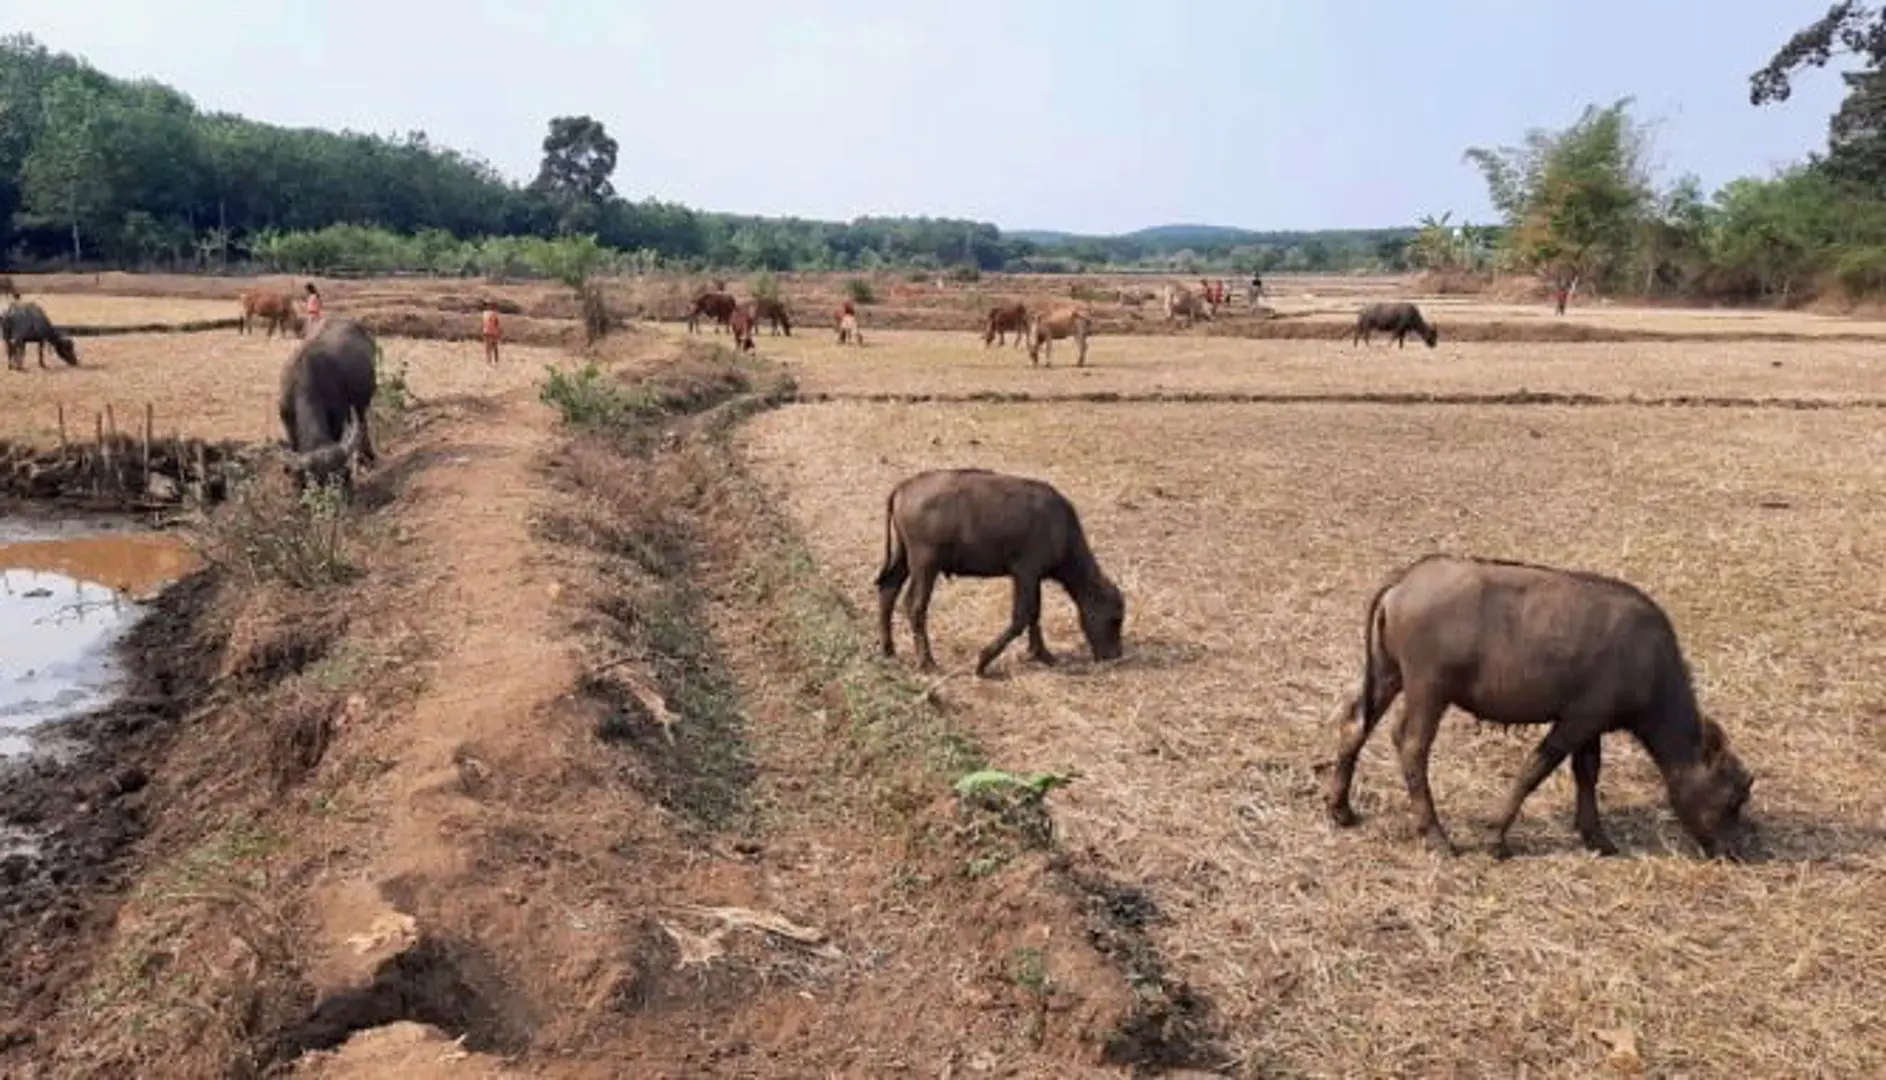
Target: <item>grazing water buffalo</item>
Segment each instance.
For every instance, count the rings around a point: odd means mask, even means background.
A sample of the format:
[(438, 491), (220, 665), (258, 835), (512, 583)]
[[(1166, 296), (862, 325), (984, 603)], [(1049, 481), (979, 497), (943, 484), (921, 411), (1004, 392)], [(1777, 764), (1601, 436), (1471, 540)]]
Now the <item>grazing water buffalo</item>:
[(264, 290), (250, 290), (240, 296), (242, 314), (238, 333), (249, 334), (251, 319), (260, 318), (266, 325), (265, 336), (273, 336), (278, 330), (285, 336), (291, 327), (299, 336), (305, 329), (305, 320), (293, 295), (289, 293)]
[(755, 348), (753, 334), (758, 321), (758, 315), (754, 305), (749, 303), (736, 307), (729, 320), (729, 327), (738, 349), (742, 351), (751, 351)]
[(279, 411), (290, 456), (283, 469), (301, 486), (337, 474), (348, 483), (355, 449), (363, 466), (377, 460), (368, 429), (368, 413), (376, 387), (375, 340), (356, 320), (338, 317), (323, 318), (312, 336), (303, 341), (282, 370)]
[(1550, 724), (1510, 793), (1498, 821), (1494, 853), (1507, 856), (1506, 836), (1525, 799), (1569, 754), (1576, 786), (1576, 826), (1586, 847), (1605, 855), (1617, 851), (1600, 826), (1596, 796), (1602, 734), (1622, 730), (1635, 737), (1658, 767), (1677, 817), (1707, 855), (1714, 855), (1723, 830), (1738, 823), (1753, 782), (1715, 722), (1702, 714), (1671, 620), (1651, 598), (1629, 584), (1600, 575), (1501, 561), (1430, 555), (1405, 568), (1373, 595), (1367, 612), (1364, 670), (1360, 692), (1342, 705), (1343, 729), (1327, 799), (1328, 814), (1339, 827), (1356, 823), (1349, 793), (1361, 748), (1398, 694), (1406, 695), (1395, 740), (1418, 831), (1437, 852), (1455, 852), (1436, 815), (1427, 780), (1430, 751), (1445, 709), (1454, 705), (1483, 722), (1505, 725)]
[(1168, 284), (1165, 289), (1163, 300), (1166, 319), (1170, 321), (1183, 317), (1188, 328), (1199, 318), (1211, 319), (1212, 315), (1203, 297), (1193, 293), (1186, 286)]
[(753, 303), (758, 317), (768, 321), (772, 333), (776, 335), (783, 331), (786, 336), (791, 336), (792, 323), (789, 308), (783, 299), (775, 296), (757, 298)]
[(55, 327), (41, 307), (34, 302), (12, 303), (0, 317), (0, 340), (4, 341), (8, 368), (24, 371), (25, 346), (30, 343), (38, 343), (37, 357), (40, 367), (46, 367), (44, 352), (47, 344), (51, 344), (58, 357), (69, 365), (78, 365), (76, 350), (70, 338)]
[(1029, 319), (1029, 353), (1032, 366), (1039, 360), (1041, 347), (1045, 344), (1047, 348), (1047, 366), (1052, 366), (1052, 344), (1054, 340), (1072, 337), (1078, 346), (1077, 367), (1084, 367), (1087, 351), (1087, 342), (1091, 327), (1091, 318), (1078, 308), (1064, 307), (1047, 314), (1035, 313)]
[(1431, 349), (1438, 342), (1438, 328), (1426, 322), (1415, 305), (1406, 301), (1400, 302), (1370, 304), (1359, 313), (1351, 343), (1370, 341), (1373, 332), (1379, 331), (1391, 334), (1398, 347), (1405, 347), (1405, 336), (1411, 331), (1417, 333)]
[(877, 576), (881, 646), (884, 656), (893, 656), (892, 613), (899, 591), (910, 580), (905, 606), (923, 671), (936, 670), (927, 628), (927, 613), (937, 575), (983, 578), (1009, 576), (1013, 582), (1013, 613), (1008, 627), (980, 652), (975, 670), (979, 677), (1010, 643), (1026, 632), (1030, 657), (1044, 664), (1055, 663), (1040, 630), (1042, 580), (1058, 581), (1077, 605), (1084, 634), (1097, 661), (1119, 657), (1125, 609), (1122, 592), (1102, 572), (1090, 550), (1078, 514), (1067, 499), (1046, 482), (976, 469), (927, 470), (904, 479), (891, 490), (886, 502), (884, 563)]
[(728, 293), (716, 291), (709, 291), (699, 294), (693, 301), (687, 319), (689, 333), (698, 332), (699, 319), (704, 315), (714, 319), (716, 332), (722, 327), (728, 325), (737, 305), (733, 297)]
[(1007, 334), (1012, 332), (1015, 336), (1014, 343), (1017, 347), (1022, 343), (1028, 323), (1028, 312), (1025, 303), (1016, 303), (994, 306), (990, 308), (985, 321), (985, 348), (999, 341), (1004, 345), (1008, 345)]

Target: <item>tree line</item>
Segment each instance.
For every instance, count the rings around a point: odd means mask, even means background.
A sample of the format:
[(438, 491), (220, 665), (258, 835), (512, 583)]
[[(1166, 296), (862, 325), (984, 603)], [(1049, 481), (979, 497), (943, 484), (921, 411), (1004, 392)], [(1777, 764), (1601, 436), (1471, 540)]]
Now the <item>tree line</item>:
[(1787, 101), (1793, 77), (1844, 55), (1858, 60), (1857, 70), (1842, 74), (1848, 93), (1829, 123), (1828, 148), (1769, 176), (1736, 178), (1707, 197), (1693, 174), (1660, 183), (1649, 166), (1650, 127), (1631, 115), (1631, 98), (1589, 107), (1564, 130), (1530, 130), (1518, 146), (1468, 148), (1463, 156), (1481, 172), (1501, 223), (1482, 227), (1450, 227), (1446, 216), (1424, 219), (1402, 253), (1413, 267), (1445, 272), (1536, 274), (1556, 285), (1622, 294), (1790, 303), (1829, 293), (1855, 299), (1886, 292), (1886, 8), (1844, 0), (1784, 44), (1766, 65), (1749, 76), (1751, 107)]
[(553, 118), (543, 142), (543, 168), (529, 184), (510, 184), (491, 164), (411, 132), (401, 137), (278, 126), (199, 108), (186, 96), (156, 81), (116, 79), (23, 33), (0, 39), (0, 246), (11, 265), (199, 269), (245, 264), (280, 270), (538, 274), (573, 237), (591, 236), (618, 268), (790, 270), (1061, 271), (1100, 266), (1225, 273), (1255, 269), (1342, 270), (1378, 264), (1385, 245), (1411, 230), (1266, 234), (1221, 230), (1121, 237), (1030, 237), (1004, 233), (991, 223), (946, 218), (863, 217), (846, 223), (704, 212), (671, 202), (624, 199), (613, 187), (619, 147), (600, 122), (584, 115)]

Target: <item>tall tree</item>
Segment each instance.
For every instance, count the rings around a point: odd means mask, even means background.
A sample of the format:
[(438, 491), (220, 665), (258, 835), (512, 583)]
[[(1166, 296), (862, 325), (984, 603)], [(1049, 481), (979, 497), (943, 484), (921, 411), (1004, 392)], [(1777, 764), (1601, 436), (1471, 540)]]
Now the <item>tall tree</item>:
[(1847, 183), (1860, 186), (1877, 196), (1886, 195), (1886, 9), (1846, 0), (1832, 4), (1821, 18), (1796, 34), (1776, 52), (1767, 65), (1750, 75), (1750, 101), (1755, 107), (1789, 100), (1793, 77), (1805, 68), (1823, 68), (1836, 56), (1855, 56), (1863, 62), (1858, 70), (1841, 73), (1848, 93), (1829, 123), (1829, 150), (1823, 163), (1830, 175)]
[(586, 115), (553, 118), (542, 144), (543, 158), (539, 173), (531, 187), (540, 194), (565, 197), (599, 204), (615, 195), (611, 179), (617, 164), (618, 142), (608, 135), (602, 123)]

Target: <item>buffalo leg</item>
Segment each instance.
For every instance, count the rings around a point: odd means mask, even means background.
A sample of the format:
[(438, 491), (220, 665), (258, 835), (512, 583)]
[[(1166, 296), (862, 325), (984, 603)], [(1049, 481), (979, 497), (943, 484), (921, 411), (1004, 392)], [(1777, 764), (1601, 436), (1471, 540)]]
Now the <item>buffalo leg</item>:
[(373, 447), (370, 435), (368, 420), (368, 409), (363, 407), (353, 409), (359, 429), (358, 455), (361, 464), (371, 466), (377, 461), (377, 454)]
[[(1559, 719), (1536, 746), (1510, 792), (1505, 807), (1497, 824), (1493, 852), (1495, 858), (1504, 859), (1511, 855), (1507, 843), (1507, 834), (1519, 815), (1522, 804), (1545, 778), (1551, 774), (1573, 750), (1565, 744), (1574, 729)], [(1595, 744), (1597, 736), (1593, 735), (1590, 740)], [(1580, 799), (1582, 811), (1582, 784)], [(1592, 810), (1595, 817), (1595, 799)]]
[(1605, 833), (1600, 820), (1597, 798), (1597, 787), (1602, 763), (1600, 739), (1595, 735), (1572, 754), (1572, 768), (1576, 784), (1576, 804), (1575, 823), (1582, 840), (1588, 849), (1605, 856), (1616, 855), (1618, 850)]
[(1025, 633), (1030, 633), (1031, 646), (1040, 633), (1037, 627), (1041, 608), (1041, 583), (1039, 577), (1018, 575), (1013, 580), (1013, 596), (1011, 622), (979, 655), (976, 670), (977, 676), (983, 676), (991, 663), (1018, 637)]
[(1426, 686), (1413, 686), (1406, 689), (1401, 720), (1393, 734), (1410, 800), (1415, 827), (1430, 849), (1440, 854), (1455, 855), (1457, 851), (1440, 823), (1433, 803), (1428, 774), (1432, 746), (1448, 702)]
[(911, 571), (912, 580), (905, 598), (906, 610), (919, 660), (919, 671), (929, 672), (937, 670), (927, 629), (927, 611), (932, 597), (937, 571), (928, 565), (914, 566)]
[(1374, 694), (1366, 699), (1360, 694), (1347, 700), (1341, 708), (1342, 727), (1337, 756), (1327, 797), (1327, 810), (1332, 821), (1340, 827), (1351, 827), (1359, 821), (1351, 805), (1350, 794), (1360, 753), (1401, 689), (1399, 669), (1388, 672), (1378, 672), (1373, 681)]
[(892, 629), (894, 609), (898, 595), (909, 578), (909, 567), (901, 551), (894, 560), (881, 570), (877, 578), (879, 609), (879, 624), (881, 651), (886, 658), (896, 655)]

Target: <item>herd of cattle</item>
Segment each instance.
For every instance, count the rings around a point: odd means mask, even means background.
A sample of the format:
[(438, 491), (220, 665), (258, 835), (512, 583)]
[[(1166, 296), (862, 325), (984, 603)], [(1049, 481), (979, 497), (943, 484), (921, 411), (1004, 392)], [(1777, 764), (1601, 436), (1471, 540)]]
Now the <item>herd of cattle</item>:
[[(1443, 714), (1451, 705), (1487, 724), (1548, 726), (1509, 794), (1496, 828), (1495, 855), (1506, 855), (1506, 835), (1530, 793), (1569, 756), (1576, 787), (1575, 824), (1586, 847), (1603, 854), (1616, 852), (1599, 821), (1596, 797), (1603, 734), (1620, 731), (1633, 735), (1656, 764), (1678, 820), (1706, 854), (1715, 854), (1742, 817), (1753, 783), (1719, 725), (1702, 711), (1671, 620), (1652, 598), (1624, 581), (1589, 573), (1503, 561), (1429, 554), (1397, 572), (1371, 596), (1364, 623), (1361, 686), (1341, 707), (1337, 757), (1325, 793), (1326, 814), (1339, 827), (1357, 823), (1349, 795), (1361, 749), (1398, 695), (1405, 700), (1394, 738), (1417, 832), (1438, 852), (1456, 851), (1436, 814), (1428, 783), (1428, 759)], [(1100, 568), (1074, 505), (1049, 483), (976, 468), (921, 471), (893, 486), (886, 500), (883, 563), (876, 577), (880, 646), (893, 657), (892, 616), (901, 591), (921, 670), (935, 670), (926, 618), (938, 576), (1011, 579), (1013, 596), (1011, 621), (977, 656), (978, 676), (1023, 634), (1031, 660), (1054, 664), (1040, 626), (1042, 583), (1053, 580), (1073, 599), (1090, 652), (1100, 662), (1122, 657), (1126, 604), (1122, 591)], [(282, 368), (278, 404), (286, 471), (299, 486), (333, 477), (350, 488), (353, 462), (375, 463), (367, 419), (376, 387), (376, 342), (359, 321), (339, 316), (302, 316), (290, 294), (251, 293), (243, 297), (242, 333), (253, 318), (302, 338)], [(1036, 311), (1016, 302), (988, 310), (983, 345), (1027, 342), (1032, 360), (1055, 340), (1074, 338), (1084, 365), (1091, 318), (1071, 304)], [(686, 319), (692, 333), (703, 316), (729, 328), (742, 349), (750, 349), (760, 319), (790, 337), (792, 313), (777, 297), (739, 303), (722, 288), (698, 294)], [(70, 365), (78, 362), (70, 340), (1, 276), (0, 289), (13, 299), (0, 319), (10, 367), (22, 368), (25, 343), (49, 344)], [(1411, 303), (1372, 304), (1358, 315), (1355, 335), (1415, 333), (1433, 348), (1439, 333)], [(1193, 318), (1223, 301), (1169, 285), (1164, 298), (1169, 319)], [(848, 301), (832, 313), (839, 341), (862, 343), (855, 307)]]

